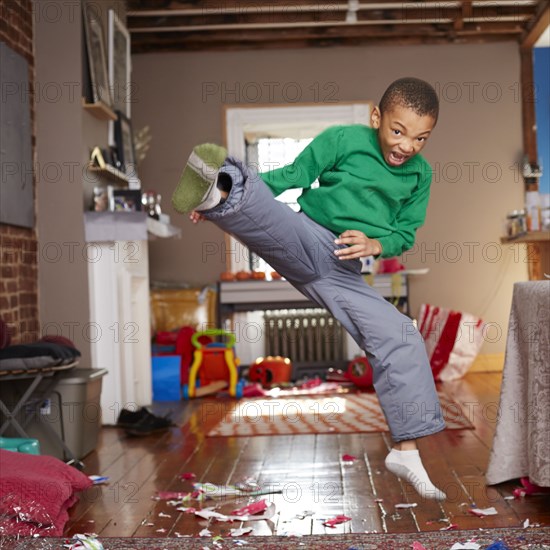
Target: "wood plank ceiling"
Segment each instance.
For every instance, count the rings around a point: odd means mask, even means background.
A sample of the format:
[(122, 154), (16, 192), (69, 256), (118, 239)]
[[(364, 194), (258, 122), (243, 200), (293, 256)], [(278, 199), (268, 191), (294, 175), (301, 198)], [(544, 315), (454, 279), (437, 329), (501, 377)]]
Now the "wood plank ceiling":
[(512, 40), (522, 44), (537, 26), (547, 25), (550, 0), (435, 0), (413, 1), (380, 0), (361, 2), (357, 0), (278, 0), (271, 2), (239, 0), (128, 0), (128, 26), (131, 32), (133, 53), (176, 51), (221, 50), (318, 47), (367, 44), (378, 45), (440, 44), (447, 43), (481, 43)]

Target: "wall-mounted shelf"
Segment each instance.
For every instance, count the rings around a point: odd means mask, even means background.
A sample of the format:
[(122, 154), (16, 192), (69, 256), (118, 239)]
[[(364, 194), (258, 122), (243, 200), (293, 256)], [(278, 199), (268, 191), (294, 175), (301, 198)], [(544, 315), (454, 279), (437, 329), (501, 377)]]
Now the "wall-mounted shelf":
[(527, 249), (526, 260), (528, 271), (529, 280), (548, 280), (550, 273), (550, 231), (545, 230), (541, 231), (532, 231), (516, 237), (502, 237), (500, 240), (502, 244), (525, 244)]
[(157, 238), (181, 237), (181, 229), (170, 224), (163, 223), (151, 218), (144, 211), (132, 212), (118, 212), (114, 211), (94, 212), (90, 211), (84, 213), (85, 233), (86, 242), (134, 241), (144, 240), (152, 240)]
[(100, 120), (109, 120), (116, 121), (118, 117), (112, 109), (102, 102), (91, 103), (87, 103), (83, 97), (83, 108), (91, 114), (96, 118)]
[(542, 242), (546, 242), (550, 241), (550, 231), (534, 231), (523, 234), (516, 237), (501, 237), (501, 244), (514, 243), (525, 243)]
[(147, 228), (150, 235), (150, 239), (153, 239), (157, 237), (164, 238), (173, 238), (171, 237), (180, 238), (181, 236), (181, 229), (177, 227), (170, 224), (164, 223), (150, 217), (147, 217)]
[(123, 182), (128, 183), (128, 178), (126, 174), (110, 165), (105, 165), (103, 168), (89, 164), (86, 171), (97, 174), (113, 181)]
[(148, 239), (146, 218), (147, 218), (146, 212), (115, 212), (111, 211), (99, 212), (91, 212), (84, 212), (85, 242), (138, 241), (145, 241)]

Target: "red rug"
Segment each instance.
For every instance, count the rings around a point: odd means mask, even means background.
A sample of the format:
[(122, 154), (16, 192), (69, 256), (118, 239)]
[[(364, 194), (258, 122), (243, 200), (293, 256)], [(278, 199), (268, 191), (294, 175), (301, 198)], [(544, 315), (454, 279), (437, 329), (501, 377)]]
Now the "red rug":
[[(303, 396), (287, 398), (253, 399), (238, 401), (226, 412), (223, 419), (206, 435), (210, 437), (221, 437), (267, 435), (290, 435), (336, 433), (363, 433), (388, 431), (388, 427), (376, 396), (372, 393), (347, 393), (336, 395)], [(464, 414), (460, 406), (443, 393), (439, 393), (442, 410), (448, 429), (473, 429), (473, 425)]]
[[(99, 538), (105, 550), (174, 550), (183, 548), (193, 550), (209, 549), (214, 550), (277, 550), (282, 549), (319, 550), (407, 550), (413, 548), (422, 548), (412, 543), (419, 543), (427, 550), (448, 550), (457, 542), (464, 544), (468, 541), (475, 541), (481, 550), (485, 550), (496, 543), (498, 550), (550, 550), (550, 527), (532, 529), (502, 528), (466, 531), (441, 531), (417, 533), (383, 534), (360, 534), (293, 537), (268, 536), (264, 537), (243, 537), (236, 539), (222, 539), (214, 545), (212, 538)], [(18, 541), (4, 541), (5, 545), (0, 545), (3, 550), (62, 550), (67, 539), (22, 539)]]

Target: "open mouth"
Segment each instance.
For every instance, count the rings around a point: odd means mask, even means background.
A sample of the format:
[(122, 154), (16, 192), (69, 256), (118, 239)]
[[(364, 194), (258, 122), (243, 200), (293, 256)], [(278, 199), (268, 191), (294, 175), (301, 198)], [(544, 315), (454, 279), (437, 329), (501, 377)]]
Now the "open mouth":
[(407, 161), (409, 157), (393, 151), (389, 153), (389, 163), (392, 165), (397, 166), (402, 164)]

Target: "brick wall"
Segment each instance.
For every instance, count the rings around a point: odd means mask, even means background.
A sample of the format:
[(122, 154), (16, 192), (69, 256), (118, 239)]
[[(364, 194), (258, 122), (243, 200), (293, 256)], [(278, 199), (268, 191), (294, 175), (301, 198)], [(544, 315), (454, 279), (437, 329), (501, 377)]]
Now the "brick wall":
[[(37, 242), (36, 230), (0, 224), (0, 315), (8, 324), (13, 343), (34, 341), (39, 336), (38, 301)], [(34, 79), (33, 23), (32, 0), (1, 0), (0, 5), (0, 40), (24, 57), (29, 65), (29, 77), (31, 97), (32, 98)], [(35, 139), (35, 122), (34, 110), (31, 105), (31, 122), (33, 130), (32, 143), (34, 157)]]

